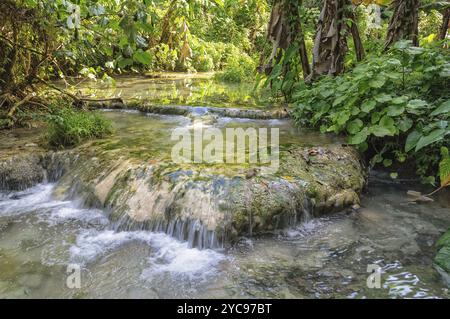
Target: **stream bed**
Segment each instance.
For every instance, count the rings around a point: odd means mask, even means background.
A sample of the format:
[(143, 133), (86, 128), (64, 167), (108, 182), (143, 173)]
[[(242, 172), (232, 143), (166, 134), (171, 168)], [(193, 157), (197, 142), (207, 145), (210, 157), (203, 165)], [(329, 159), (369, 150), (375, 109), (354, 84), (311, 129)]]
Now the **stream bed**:
[[(450, 220), (448, 195), (442, 200), (419, 205), (407, 202), (406, 191), (419, 186), (388, 183), (370, 178), (368, 188), (363, 192), (360, 209), (351, 209), (319, 218), (304, 217), (297, 225), (264, 235), (242, 237), (232, 247), (225, 249), (197, 249), (164, 233), (145, 230), (121, 231), (110, 221), (107, 210), (87, 208), (77, 198), (66, 200), (54, 195), (58, 184), (45, 182), (22, 191), (0, 193), (0, 298), (448, 298), (450, 293), (433, 267), (436, 240), (449, 228)], [(174, 127), (189, 125), (190, 119), (179, 116), (153, 115), (108, 110), (105, 115), (115, 123), (116, 133), (112, 138), (93, 143), (108, 151), (120, 148), (136, 158), (146, 158), (150, 155), (167, 162), (171, 146), (167, 132)], [(296, 140), (299, 133), (287, 120), (272, 120), (266, 121), (219, 118), (217, 124), (221, 127), (239, 126), (250, 127), (265, 125), (280, 127), (282, 144), (298, 143), (308, 145), (340, 143), (338, 138), (305, 131), (301, 132), (302, 141)], [(139, 92), (145, 87), (166, 92), (169, 86), (182, 92), (173, 93), (175, 97), (183, 96), (183, 101), (171, 100), (167, 103), (184, 103), (197, 92), (195, 80), (208, 88), (208, 78), (197, 80), (176, 78), (164, 86), (158, 86), (158, 79), (137, 80)], [(379, 287), (369, 288), (368, 278), (375, 267), (381, 273)], [(80, 287), (74, 287), (67, 283), (74, 267), (80, 271)], [(105, 95), (133, 97), (129, 91), (120, 92), (124, 79), (115, 89)], [(238, 93), (240, 101), (228, 100), (231, 105), (250, 103), (246, 94)], [(144, 138), (151, 135), (153, 142), (149, 144)], [(93, 97), (105, 96), (96, 92)], [(11, 146), (4, 144), (4, 152)], [(199, 101), (195, 97), (192, 106)]]

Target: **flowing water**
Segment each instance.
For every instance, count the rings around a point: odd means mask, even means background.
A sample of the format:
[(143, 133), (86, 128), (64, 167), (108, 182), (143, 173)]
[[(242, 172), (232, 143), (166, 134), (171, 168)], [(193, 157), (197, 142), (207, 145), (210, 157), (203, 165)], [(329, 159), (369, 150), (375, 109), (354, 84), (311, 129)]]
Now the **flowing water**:
[[(404, 188), (373, 184), (363, 198), (363, 207), (360, 212), (343, 212), (327, 217), (314, 219), (275, 235), (242, 239), (230, 251), (189, 249), (186, 242), (181, 242), (162, 233), (143, 231), (113, 231), (104, 211), (81, 208), (76, 201), (59, 201), (52, 198), (53, 184), (41, 184), (25, 191), (0, 195), (0, 297), (14, 298), (50, 297), (79, 298), (105, 297), (118, 298), (163, 298), (178, 297), (193, 298), (226, 297), (235, 298), (258, 297), (293, 298), (375, 298), (379, 297), (448, 298), (448, 291), (432, 267), (435, 240), (450, 224), (449, 207), (438, 203), (423, 205), (405, 204)], [(381, 289), (367, 289), (367, 268), (371, 263), (381, 266)], [(72, 264), (81, 265), (81, 289), (69, 289), (66, 284), (68, 267)]]
[[(117, 231), (110, 222), (106, 211), (84, 208), (78, 200), (62, 201), (53, 196), (56, 184), (43, 183), (21, 192), (0, 193), (0, 298), (243, 298), (267, 297), (280, 298), (449, 298), (449, 293), (433, 266), (435, 240), (450, 226), (448, 193), (439, 201), (420, 205), (407, 203), (405, 194), (408, 187), (372, 180), (362, 198), (362, 207), (359, 211), (349, 210), (325, 217), (306, 220), (297, 226), (268, 235), (242, 238), (231, 249), (196, 249), (163, 233), (144, 231)], [(160, 152), (162, 160), (169, 149), (167, 132), (173, 127), (189, 125), (190, 120), (184, 117), (147, 115), (110, 111), (104, 114), (115, 122), (117, 132), (112, 139), (95, 142), (105, 148), (126, 147), (130, 153), (136, 154)], [(267, 125), (280, 127), (283, 143), (291, 143), (299, 133), (286, 121), (259, 121), (221, 118), (217, 125), (225, 127), (239, 125), (250, 126)], [(336, 139), (309, 132), (303, 132), (302, 144), (335, 143)], [(380, 288), (369, 288), (367, 283), (370, 267), (380, 267)], [(66, 284), (68, 280), (78, 266), (81, 274), (80, 289)], [(147, 134), (156, 134), (154, 141), (162, 144), (154, 149), (147, 143), (147, 148), (142, 147)]]

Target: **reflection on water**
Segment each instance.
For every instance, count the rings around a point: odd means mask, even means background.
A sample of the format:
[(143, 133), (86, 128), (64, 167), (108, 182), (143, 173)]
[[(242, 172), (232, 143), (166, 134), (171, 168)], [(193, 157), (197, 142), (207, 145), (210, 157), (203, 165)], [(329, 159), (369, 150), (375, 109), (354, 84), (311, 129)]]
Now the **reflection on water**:
[(270, 106), (269, 99), (269, 95), (262, 92), (254, 93), (254, 83), (225, 84), (216, 81), (212, 78), (212, 74), (195, 74), (191, 75), (181, 74), (173, 74), (169, 73), (160, 78), (156, 78), (140, 76), (123, 76), (115, 79), (116, 84), (114, 86), (101, 84), (101, 81), (84, 81), (77, 85), (75, 90), (87, 96), (94, 98), (105, 98), (120, 97), (126, 101), (137, 100), (157, 105), (181, 105), (204, 106), (237, 107), (243, 108), (256, 107), (265, 107)]
[[(189, 249), (187, 245), (164, 234), (144, 231), (116, 232), (112, 230), (104, 212), (79, 208), (76, 202), (59, 201), (52, 198), (53, 184), (43, 184), (22, 192), (2, 194), (0, 200), (0, 297), (63, 297), (68, 298), (111, 297), (115, 298), (224, 297), (238, 298), (255, 297), (300, 298), (448, 298), (448, 293), (431, 265), (434, 253), (433, 242), (450, 224), (448, 208), (436, 203), (421, 205), (405, 205), (404, 189), (383, 185), (373, 185), (363, 199), (363, 209), (359, 212), (344, 212), (328, 217), (311, 220), (297, 227), (283, 231), (277, 234), (242, 240), (230, 251), (221, 251)], [(82, 266), (82, 289), (66, 288), (66, 268), (68, 263), (77, 263)], [(369, 289), (366, 284), (369, 263), (381, 266), (381, 289)]]

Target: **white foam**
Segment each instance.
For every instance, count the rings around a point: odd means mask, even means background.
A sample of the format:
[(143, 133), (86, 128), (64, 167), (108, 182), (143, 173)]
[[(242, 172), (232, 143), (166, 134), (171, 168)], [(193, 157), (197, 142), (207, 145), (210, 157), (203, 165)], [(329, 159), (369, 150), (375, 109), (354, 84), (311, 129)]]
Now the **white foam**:
[(64, 204), (65, 202), (51, 200), (51, 197), (54, 186), (53, 184), (40, 184), (23, 191), (6, 194), (3, 194), (3, 200), (0, 201), (0, 216), (9, 216), (22, 213), (35, 211), (44, 208), (50, 208)]
[(168, 272), (182, 274), (191, 274), (200, 273), (209, 269), (211, 270), (224, 260), (225, 256), (213, 250), (201, 250), (194, 248), (188, 248), (188, 243), (184, 242), (180, 242), (164, 234), (160, 233), (155, 235), (152, 242), (153, 246), (157, 249), (153, 256), (148, 259), (151, 267), (146, 270), (147, 273), (154, 272)]
[(50, 211), (49, 213), (42, 216), (41, 220), (47, 222), (51, 224), (55, 224), (66, 221), (71, 220), (79, 220), (84, 222), (96, 224), (105, 225), (110, 224), (108, 219), (101, 210), (95, 209), (82, 209), (78, 208), (71, 203), (63, 207), (59, 207)]
[(2, 200), (0, 200), (0, 216), (12, 216), (30, 213), (36, 213), (40, 221), (55, 224), (71, 220), (78, 220), (86, 222), (105, 225), (109, 223), (102, 211), (94, 209), (84, 209), (78, 208), (74, 202), (70, 201), (62, 201), (53, 199), (52, 196), (55, 184), (40, 184), (36, 186), (20, 192), (15, 192), (7, 194), (2, 194)]
[(216, 268), (226, 257), (222, 254), (212, 250), (201, 250), (194, 248), (189, 248), (187, 242), (180, 242), (173, 238), (163, 233), (157, 233), (145, 231), (129, 231), (117, 232), (110, 230), (97, 231), (95, 230), (85, 230), (80, 233), (76, 240), (76, 244), (70, 248), (70, 258), (72, 262), (78, 263), (83, 265), (92, 262), (110, 252), (130, 242), (134, 241), (143, 242), (151, 247), (150, 256), (146, 257), (150, 266), (144, 270), (142, 274), (143, 279), (150, 280), (154, 275), (164, 273), (189, 275), (210, 274), (216, 270)]
[[(142, 279), (151, 280), (156, 275), (166, 274), (171, 275), (182, 275), (202, 277), (215, 273), (219, 264), (226, 258), (224, 254), (211, 250), (201, 250), (194, 248), (189, 248), (187, 242), (181, 242), (166, 234), (146, 231), (129, 231), (119, 232), (103, 229), (110, 222), (101, 210), (79, 208), (74, 201), (60, 201), (52, 199), (53, 184), (41, 184), (22, 192), (3, 194), (0, 200), (0, 216), (10, 216), (29, 213), (35, 213), (38, 219), (51, 225), (62, 223), (72, 220), (86, 222), (95, 225), (89, 228), (81, 227), (75, 243), (69, 247), (69, 258), (71, 262), (86, 265), (130, 242), (136, 241), (144, 243), (150, 247), (149, 255), (145, 256), (149, 266), (142, 272)], [(102, 227), (94, 227), (98, 224)]]

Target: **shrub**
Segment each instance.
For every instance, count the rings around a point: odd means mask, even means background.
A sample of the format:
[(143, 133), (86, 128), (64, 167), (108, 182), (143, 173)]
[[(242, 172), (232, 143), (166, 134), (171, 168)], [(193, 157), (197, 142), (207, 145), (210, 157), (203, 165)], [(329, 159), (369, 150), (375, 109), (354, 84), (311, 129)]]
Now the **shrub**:
[[(390, 52), (380, 57), (371, 57), (346, 74), (333, 78), (325, 77), (308, 87), (301, 83), (292, 97), (295, 102), (294, 119), (298, 125), (307, 125), (319, 127), (322, 132), (340, 133), (348, 136), (348, 143), (354, 145), (370, 156), (372, 165), (381, 164), (389, 168), (394, 162), (403, 163), (408, 159), (414, 160), (419, 175), (431, 183), (436, 175), (441, 154), (441, 147), (448, 148), (450, 143), (448, 136), (450, 132), (449, 121), (450, 114), (449, 87), (450, 68), (449, 53), (439, 48), (424, 48), (412, 47), (408, 41), (397, 42)], [(396, 177), (396, 171), (391, 176)]]
[(91, 138), (101, 138), (113, 132), (111, 123), (100, 114), (95, 112), (77, 110), (67, 107), (54, 111), (51, 115), (47, 116), (47, 141), (50, 146), (59, 148), (64, 147), (70, 147), (75, 146), (84, 141)]
[(178, 53), (176, 50), (172, 49), (166, 44), (162, 43), (163, 44), (159, 44), (150, 50), (155, 59), (152, 62), (152, 68), (163, 70), (174, 71), (178, 60)]
[(197, 38), (193, 37), (191, 45), (192, 53), (192, 65), (196, 71), (203, 72), (208, 71), (212, 71), (220, 69), (225, 49), (225, 45), (220, 42), (207, 42)]
[(256, 64), (254, 60), (246, 54), (237, 50), (228, 55), (226, 62), (226, 65), (222, 72), (217, 73), (215, 77), (220, 81), (229, 82), (240, 83), (240, 82), (252, 80), (254, 76), (256, 68)]

